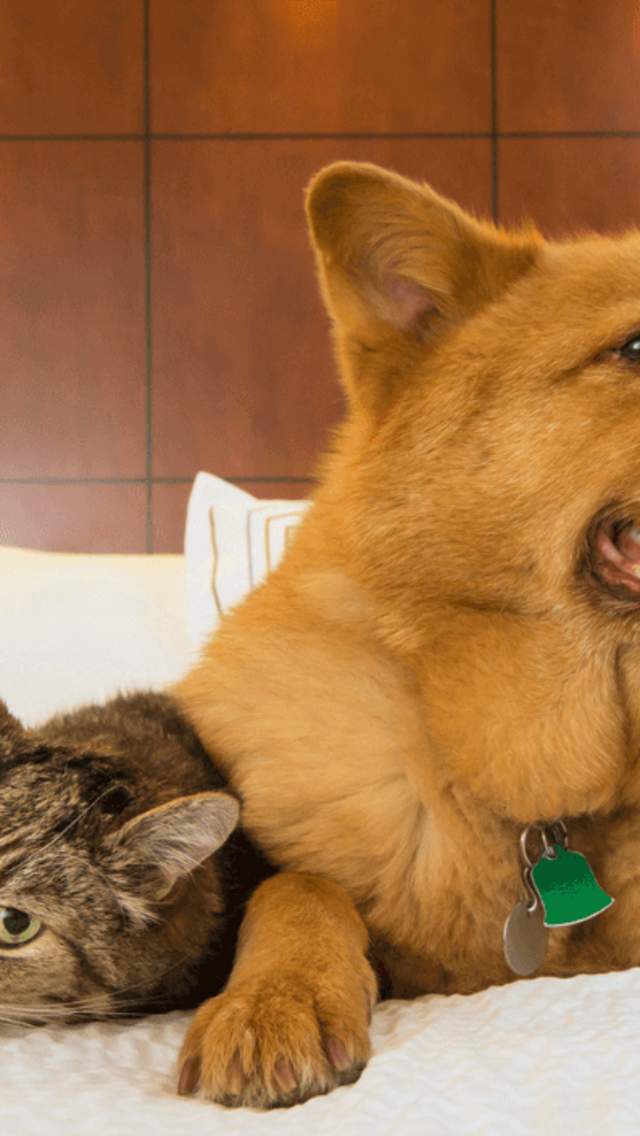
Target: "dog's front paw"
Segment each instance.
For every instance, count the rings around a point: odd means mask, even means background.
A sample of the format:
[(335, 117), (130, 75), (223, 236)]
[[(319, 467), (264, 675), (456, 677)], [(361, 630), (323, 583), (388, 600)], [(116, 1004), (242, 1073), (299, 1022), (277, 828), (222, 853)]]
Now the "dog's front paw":
[(180, 1059), (179, 1093), (185, 1094), (197, 1092), (204, 1097), (232, 1107), (270, 1108), (295, 1104), (357, 1079), (369, 1059), (368, 1025), (376, 988), (372, 975), (366, 974), (348, 990), (296, 975), (245, 982), (206, 1002), (198, 1011), (185, 1040)]

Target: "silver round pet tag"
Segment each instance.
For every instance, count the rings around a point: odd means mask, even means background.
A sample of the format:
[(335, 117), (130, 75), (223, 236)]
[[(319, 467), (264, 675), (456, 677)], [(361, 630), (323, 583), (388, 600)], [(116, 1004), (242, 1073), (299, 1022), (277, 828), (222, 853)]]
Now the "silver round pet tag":
[(543, 961), (546, 953), (548, 937), (548, 930), (544, 925), (544, 913), (539, 902), (532, 907), (531, 903), (524, 899), (517, 903), (505, 921), (503, 932), (503, 944), (504, 956), (509, 967), (516, 974), (523, 977), (531, 974), (539, 968)]

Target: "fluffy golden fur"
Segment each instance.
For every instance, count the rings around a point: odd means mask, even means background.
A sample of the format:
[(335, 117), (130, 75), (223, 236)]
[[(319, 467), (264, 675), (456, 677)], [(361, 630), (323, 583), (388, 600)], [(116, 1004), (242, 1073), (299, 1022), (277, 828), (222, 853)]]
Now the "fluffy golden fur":
[[(640, 627), (637, 595), (603, 578), (593, 537), (604, 517), (614, 532), (640, 514), (640, 368), (619, 351), (640, 325), (640, 234), (549, 243), (532, 230), (508, 233), (474, 219), (429, 189), (372, 166), (342, 163), (320, 172), (309, 189), (308, 214), (323, 293), (331, 318), (350, 409), (323, 468), (313, 504), (282, 566), (225, 623), (176, 692), (182, 706), (242, 797), (246, 829), (289, 875), (292, 894), (298, 873), (313, 873), (341, 886), (352, 903), (333, 922), (335, 936), (359, 913), (399, 995), (476, 990), (511, 978), (502, 956), (501, 925), (521, 891), (517, 836), (527, 822), (565, 818), (572, 846), (587, 852), (601, 882), (618, 902), (602, 919), (552, 934), (544, 971), (555, 975), (640, 964)], [(219, 1098), (256, 1099), (242, 1087), (260, 1080), (267, 1104), (295, 1099), (295, 1092), (265, 1088), (279, 1053), (275, 1021), (286, 1031), (295, 998), (265, 1026), (266, 1006), (248, 1024), (258, 1036), (272, 1038), (266, 1063), (225, 1052), (213, 1073), (207, 1032), (198, 1024), (186, 1047), (203, 1061), (202, 1089)], [(297, 969), (321, 993), (332, 971), (296, 944)], [(285, 966), (287, 940), (282, 938), (260, 958), (275, 978)], [(359, 976), (343, 999), (346, 1024), (368, 980)], [(305, 1092), (328, 1088), (326, 1047), (311, 1085)]]

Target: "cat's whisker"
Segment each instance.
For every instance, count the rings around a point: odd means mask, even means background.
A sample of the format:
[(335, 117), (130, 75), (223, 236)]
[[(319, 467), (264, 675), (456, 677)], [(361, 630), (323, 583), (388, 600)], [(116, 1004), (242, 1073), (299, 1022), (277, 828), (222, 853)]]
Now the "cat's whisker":
[(36, 1024), (37, 1023), (20, 1020), (19, 1018), (5, 1017), (0, 1014), (0, 1026), (19, 1026), (20, 1028), (33, 1029), (39, 1028)]
[[(166, 996), (161, 993), (144, 996), (142, 1008), (134, 1010), (123, 997), (144, 985), (144, 980), (124, 986), (112, 992), (110, 1002), (105, 1007), (103, 994), (89, 995), (84, 998), (70, 1000), (54, 1005), (28, 1005), (0, 1006), (0, 1024), (24, 1025), (34, 1027), (51, 1022), (64, 1021), (76, 1016), (94, 1020), (134, 1018), (139, 1017), (145, 1008), (163, 1002)], [(156, 979), (160, 981), (186, 961), (186, 954), (164, 970)], [(25, 1017), (38, 1019), (37, 1022), (25, 1020)]]
[(54, 1007), (48, 1006), (26, 1006), (4, 1007), (0, 1008), (0, 1023), (9, 1024), (36, 1026), (51, 1023), (68, 1021), (71, 1016), (85, 1017), (89, 1020), (113, 1016), (121, 1017), (127, 1015), (116, 1008), (114, 1010), (90, 1004), (83, 1004), (69, 1003)]
[[(93, 1020), (130, 1020), (178, 1008), (207, 956), (225, 906), (222, 881), (209, 861), (237, 823), (238, 804), (218, 786), (219, 777), (207, 778), (208, 760), (199, 740), (168, 695), (142, 691), (53, 718), (34, 735), (25, 729), (10, 736), (16, 746), (13, 776), (0, 804), (0, 935), (12, 954), (0, 948), (0, 1026), (57, 1026)], [(196, 939), (190, 933), (189, 919), (198, 919)], [(202, 909), (193, 902), (206, 892)]]
[(11, 1025), (29, 1028), (41, 1028), (50, 1024), (65, 1023), (69, 1024), (73, 1021), (77, 1024), (98, 1020), (131, 1020), (141, 1017), (141, 1012), (115, 1006), (96, 1013), (96, 1008), (91, 1006), (81, 1007), (73, 1005), (66, 1006), (62, 1005), (54, 1009), (39, 1007), (18, 1007), (12, 1008), (13, 1012), (0, 1011), (0, 1025)]

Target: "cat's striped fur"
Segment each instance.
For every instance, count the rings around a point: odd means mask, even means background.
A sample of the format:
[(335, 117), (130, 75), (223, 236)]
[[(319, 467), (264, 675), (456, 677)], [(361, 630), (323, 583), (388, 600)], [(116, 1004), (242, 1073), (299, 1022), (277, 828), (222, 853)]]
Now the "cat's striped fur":
[[(0, 1021), (64, 1019), (103, 1016), (190, 1004), (221, 988), (231, 964), (235, 933), (246, 895), (267, 872), (265, 864), (238, 830), (225, 842), (237, 819), (238, 805), (193, 732), (166, 694), (145, 693), (119, 697), (103, 706), (92, 706), (55, 718), (38, 730), (25, 730), (0, 702)], [(24, 925), (28, 914), (37, 933), (28, 941), (12, 943), (10, 931)]]

